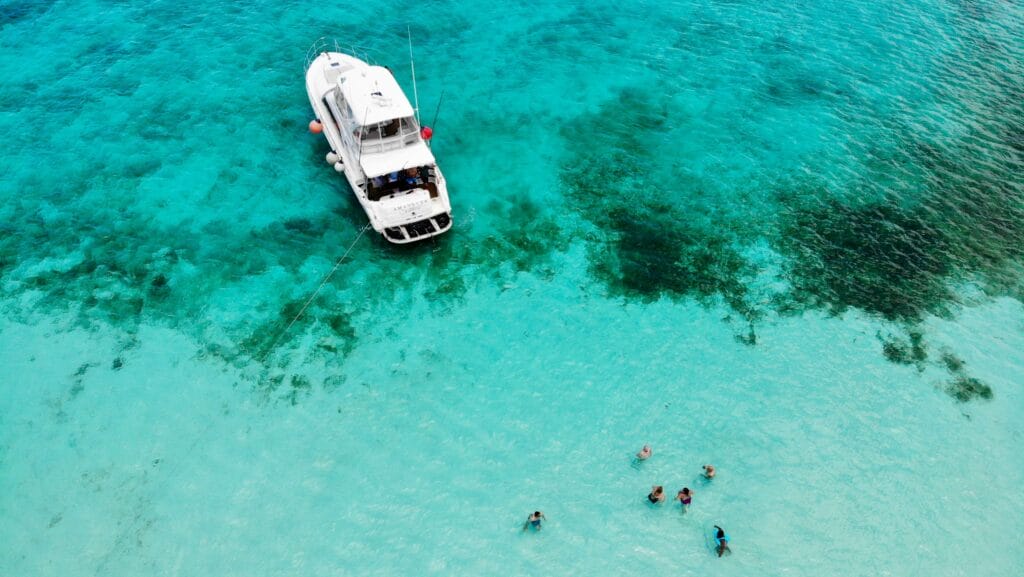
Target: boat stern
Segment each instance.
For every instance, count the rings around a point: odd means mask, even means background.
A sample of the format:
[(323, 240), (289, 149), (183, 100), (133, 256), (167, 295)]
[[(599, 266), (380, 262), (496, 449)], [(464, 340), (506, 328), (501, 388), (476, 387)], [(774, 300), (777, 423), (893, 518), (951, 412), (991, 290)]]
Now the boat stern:
[(447, 195), (435, 194), (425, 189), (418, 189), (409, 193), (385, 198), (372, 204), (374, 214), (375, 228), (389, 242), (397, 244), (406, 244), (442, 234), (448, 231), (453, 226), (450, 206), (447, 202)]
[(407, 244), (445, 233), (452, 227), (452, 218), (450, 212), (442, 212), (427, 218), (400, 225), (383, 228), (382, 234), (387, 241), (396, 244)]

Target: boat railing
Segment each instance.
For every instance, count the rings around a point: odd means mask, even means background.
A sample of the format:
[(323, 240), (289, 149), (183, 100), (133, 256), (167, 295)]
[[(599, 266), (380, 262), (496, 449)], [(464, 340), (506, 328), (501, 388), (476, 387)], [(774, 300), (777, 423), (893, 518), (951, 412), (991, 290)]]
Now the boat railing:
[(304, 69), (308, 71), (309, 68), (314, 60), (321, 54), (329, 51), (333, 48), (334, 51), (340, 51), (339, 46), (336, 40), (325, 37), (321, 37), (316, 40), (313, 43), (306, 51)]
[(351, 44), (343, 46), (335, 39), (326, 37), (320, 37), (312, 44), (306, 52), (304, 68), (308, 70), (314, 60), (322, 54), (330, 51), (348, 54), (357, 58), (371, 65), (376, 65), (376, 60), (370, 55), (374, 50), (368, 47)]
[(404, 132), (393, 136), (382, 138), (368, 139), (364, 139), (361, 144), (362, 152), (367, 153), (387, 152), (393, 150), (401, 149), (415, 142), (418, 139), (417, 132)]

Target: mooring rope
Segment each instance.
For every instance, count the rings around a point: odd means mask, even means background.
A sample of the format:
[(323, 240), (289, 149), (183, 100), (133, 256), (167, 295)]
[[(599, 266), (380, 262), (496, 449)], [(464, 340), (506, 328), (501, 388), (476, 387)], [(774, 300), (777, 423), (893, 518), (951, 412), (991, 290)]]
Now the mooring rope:
[(273, 343), (264, 354), (261, 362), (266, 360), (267, 356), (276, 348), (281, 338), (289, 332), (292, 327), (301, 317), (310, 304), (313, 302), (323, 288), (330, 280), (334, 274), (366, 231), (372, 225), (368, 222), (360, 231), (343, 255), (338, 259), (329, 273), (324, 278), (318, 287), (307, 300), (285, 329), (279, 334)]

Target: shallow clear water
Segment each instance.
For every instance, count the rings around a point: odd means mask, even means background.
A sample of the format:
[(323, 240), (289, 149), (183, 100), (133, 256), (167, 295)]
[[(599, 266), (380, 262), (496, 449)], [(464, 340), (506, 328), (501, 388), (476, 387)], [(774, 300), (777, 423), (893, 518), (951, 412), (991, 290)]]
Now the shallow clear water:
[[(0, 234), (0, 575), (252, 575), (565, 574), (1016, 575), (1024, 563), (1022, 424), (1024, 359), (1024, 9), (1008, 2), (822, 2), (769, 7), (755, 2), (524, 3), (495, 10), (482, 3), (363, 3), (355, 7), (271, 2), (187, 7), (174, 3), (13, 2), (0, 6)], [(323, 161), (326, 143), (304, 132), (310, 116), (301, 78), (304, 51), (320, 35), (349, 39), (407, 81), (405, 25), (413, 25), (419, 92), (427, 119), (443, 95), (433, 147), (450, 181), (456, 228), (436, 243), (404, 250), (364, 237), (299, 322), (285, 328), (366, 221), (342, 182)], [(654, 483), (697, 490), (691, 511), (648, 506), (643, 497)], [(706, 546), (713, 523), (730, 531), (734, 554), (718, 560)], [(550, 518), (541, 534), (520, 532), (525, 515), (539, 507)], [(654, 458), (638, 466), (630, 457), (645, 441), (654, 445)], [(706, 461), (721, 471), (709, 485), (696, 478)]]

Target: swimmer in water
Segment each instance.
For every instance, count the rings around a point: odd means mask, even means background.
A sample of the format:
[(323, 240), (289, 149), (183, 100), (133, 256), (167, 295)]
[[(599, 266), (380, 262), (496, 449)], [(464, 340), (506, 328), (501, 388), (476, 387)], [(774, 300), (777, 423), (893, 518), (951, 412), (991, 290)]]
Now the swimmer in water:
[(649, 445), (645, 444), (640, 451), (636, 455), (637, 460), (645, 460), (652, 456), (653, 453)]
[(663, 486), (658, 485), (652, 487), (652, 490), (647, 497), (649, 501), (653, 504), (657, 504), (661, 503), (665, 501), (666, 497), (664, 493)]
[(689, 488), (685, 487), (677, 493), (676, 499), (680, 501), (682, 508), (682, 512), (686, 512), (691, 504), (693, 493)]
[(709, 479), (713, 479), (715, 475), (715, 468), (712, 464), (707, 464), (703, 466), (704, 474), (705, 478)]
[(729, 540), (728, 536), (721, 527), (716, 525), (713, 527), (717, 530), (715, 538), (717, 545), (717, 549), (718, 557), (722, 557), (725, 551), (729, 549), (728, 544)]
[(523, 527), (523, 531), (527, 531), (526, 530), (531, 527), (538, 532), (541, 528), (541, 521), (546, 520), (546, 516), (540, 511), (536, 511), (530, 515)]

